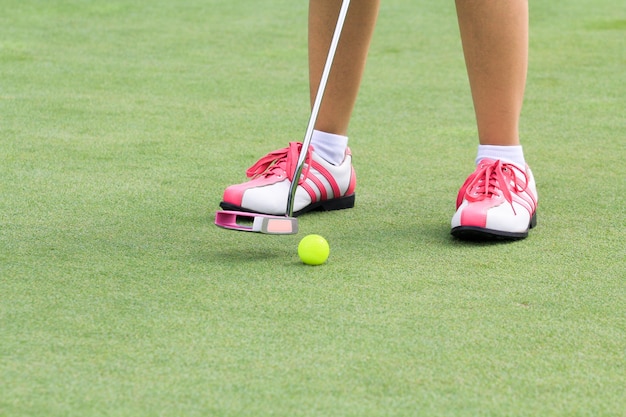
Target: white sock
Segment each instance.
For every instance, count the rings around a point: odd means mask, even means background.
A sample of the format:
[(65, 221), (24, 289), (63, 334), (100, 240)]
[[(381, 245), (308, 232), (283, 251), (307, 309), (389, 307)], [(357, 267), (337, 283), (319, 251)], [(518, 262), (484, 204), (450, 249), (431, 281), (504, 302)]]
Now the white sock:
[(345, 157), (345, 153), (348, 142), (348, 137), (315, 130), (314, 129), (311, 140), (311, 144), (318, 155), (328, 162), (336, 166), (341, 164)]
[(475, 161), (477, 165), (483, 159), (502, 160), (502, 161), (515, 164), (523, 169), (526, 165), (524, 157), (523, 150), (521, 145), (511, 146), (483, 145), (479, 145), (476, 159)]

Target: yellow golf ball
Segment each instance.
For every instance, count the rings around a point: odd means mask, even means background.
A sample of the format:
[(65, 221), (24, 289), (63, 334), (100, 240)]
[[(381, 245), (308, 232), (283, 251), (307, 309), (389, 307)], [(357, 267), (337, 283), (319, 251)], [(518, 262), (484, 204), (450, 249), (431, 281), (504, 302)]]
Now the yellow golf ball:
[(320, 265), (326, 262), (330, 252), (330, 248), (328, 243), (324, 237), (316, 234), (312, 234), (304, 237), (300, 242), (298, 246), (298, 254), (303, 263), (310, 265)]

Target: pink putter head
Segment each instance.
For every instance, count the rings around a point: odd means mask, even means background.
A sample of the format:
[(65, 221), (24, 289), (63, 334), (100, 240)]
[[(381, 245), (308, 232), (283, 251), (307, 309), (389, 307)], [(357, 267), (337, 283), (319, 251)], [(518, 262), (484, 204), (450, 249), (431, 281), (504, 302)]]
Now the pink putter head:
[(215, 224), (220, 227), (233, 230), (253, 232), (268, 234), (296, 234), (298, 231), (298, 223), (297, 219), (293, 217), (269, 215), (254, 213), (235, 211), (228, 211), (225, 210), (216, 212), (215, 220)]

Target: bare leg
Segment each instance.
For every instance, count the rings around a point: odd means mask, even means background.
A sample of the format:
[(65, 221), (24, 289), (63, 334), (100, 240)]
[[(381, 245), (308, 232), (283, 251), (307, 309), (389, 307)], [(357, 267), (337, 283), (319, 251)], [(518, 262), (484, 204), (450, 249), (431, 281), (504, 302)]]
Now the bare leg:
[[(354, 207), (356, 181), (350, 155), (346, 150), (348, 126), (356, 100), (379, 7), (379, 0), (353, 0), (350, 4), (318, 117), (311, 141), (318, 162), (305, 172), (311, 180), (307, 182), (313, 184), (313, 188), (298, 187), (293, 211), (302, 213), (313, 209), (334, 210)], [(245, 211), (269, 214), (285, 214), (290, 175), (286, 170), (289, 165), (293, 147), (291, 142), (289, 147), (270, 154), (258, 161), (248, 172), (251, 179), (244, 183), (230, 186), (225, 191), (221, 206), (224, 210)], [(343, 0), (309, 0), (309, 68), (311, 107), (314, 102), (341, 6)]]
[(525, 86), (528, 60), (528, 0), (456, 0), (456, 5), (464, 53), (476, 115), (480, 145), (519, 145), (519, 122)]
[[(316, 125), (317, 130), (340, 135), (347, 135), (348, 125), (355, 103), (366, 61), (367, 54), (374, 29), (379, 7), (379, 0), (355, 0), (351, 2), (332, 68)], [(341, 0), (309, 0), (309, 68), (311, 103), (314, 101), (341, 5)]]

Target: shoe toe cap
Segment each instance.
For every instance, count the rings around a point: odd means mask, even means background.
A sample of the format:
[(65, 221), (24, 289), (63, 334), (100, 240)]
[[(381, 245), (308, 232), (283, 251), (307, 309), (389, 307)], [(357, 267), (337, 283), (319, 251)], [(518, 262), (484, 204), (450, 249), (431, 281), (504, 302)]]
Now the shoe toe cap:
[(516, 203), (510, 204), (504, 202), (497, 205), (490, 204), (470, 203), (464, 201), (453, 216), (451, 224), (453, 228), (458, 227), (473, 227), (505, 232), (516, 233), (521, 233), (527, 231), (529, 227), (531, 216), (527, 209)]

